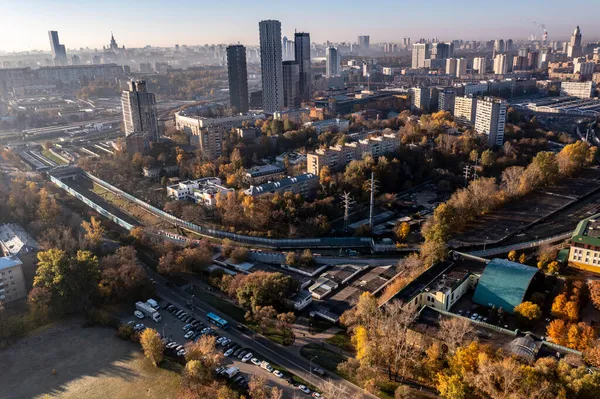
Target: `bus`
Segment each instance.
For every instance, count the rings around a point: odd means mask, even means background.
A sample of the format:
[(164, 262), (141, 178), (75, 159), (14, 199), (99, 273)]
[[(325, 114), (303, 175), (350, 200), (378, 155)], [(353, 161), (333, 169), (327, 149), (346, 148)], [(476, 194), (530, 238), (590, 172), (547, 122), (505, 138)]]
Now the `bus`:
[(211, 312), (210, 311), (207, 315), (208, 321), (224, 329), (228, 328), (228, 322), (215, 314)]

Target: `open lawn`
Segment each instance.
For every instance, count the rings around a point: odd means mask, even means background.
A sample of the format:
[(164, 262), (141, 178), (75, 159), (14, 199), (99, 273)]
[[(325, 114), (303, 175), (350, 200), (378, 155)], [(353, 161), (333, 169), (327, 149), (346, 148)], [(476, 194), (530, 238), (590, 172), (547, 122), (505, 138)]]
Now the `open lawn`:
[(59, 165), (64, 165), (67, 163), (61, 159), (53, 154), (48, 150), (43, 149), (41, 152), (42, 155), (51, 160)]
[(82, 328), (80, 319), (60, 322), (41, 328), (0, 353), (2, 364), (0, 375), (0, 398), (40, 398), (44, 397), (73, 398), (175, 398), (180, 384), (180, 377), (178, 373), (164, 369), (154, 367), (143, 357), (139, 345), (116, 338), (114, 329), (96, 327)]
[(349, 353), (354, 353), (355, 350), (352, 344), (351, 339), (348, 335), (346, 331), (342, 330), (337, 333), (326, 340), (327, 343), (334, 345)]

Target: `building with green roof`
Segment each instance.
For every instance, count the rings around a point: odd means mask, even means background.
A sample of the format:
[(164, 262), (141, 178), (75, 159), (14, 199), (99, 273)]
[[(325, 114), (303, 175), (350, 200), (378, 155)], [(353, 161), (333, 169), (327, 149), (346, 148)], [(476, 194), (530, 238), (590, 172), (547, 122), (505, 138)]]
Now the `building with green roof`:
[(497, 309), (502, 308), (506, 313), (514, 314), (514, 308), (523, 302), (530, 292), (533, 285), (536, 280), (541, 278), (541, 274), (537, 268), (506, 260), (497, 258), (491, 260), (485, 268), (476, 287), (473, 298), (473, 302), (483, 306), (492, 307)]
[(570, 266), (577, 268), (600, 273), (600, 214), (596, 214), (579, 222), (571, 238), (571, 245), (568, 259)]

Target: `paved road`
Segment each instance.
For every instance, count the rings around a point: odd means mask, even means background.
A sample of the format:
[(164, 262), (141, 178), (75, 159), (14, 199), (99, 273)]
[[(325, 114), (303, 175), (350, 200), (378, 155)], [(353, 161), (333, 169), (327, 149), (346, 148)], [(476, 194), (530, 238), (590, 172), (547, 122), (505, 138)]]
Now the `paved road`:
[[(344, 387), (347, 393), (339, 395), (342, 397), (378, 399), (373, 395), (365, 392), (354, 384), (335, 375), (322, 378), (312, 373), (310, 361), (296, 355), (289, 349), (279, 345), (258, 334), (253, 336), (237, 329), (233, 326), (226, 330), (212, 326), (220, 335), (225, 336), (244, 346), (252, 349), (256, 348), (255, 352), (287, 369), (287, 370), (318, 387), (322, 387), (329, 383), (329, 379), (336, 384)], [(155, 279), (157, 295), (184, 310), (187, 296), (179, 289), (165, 286), (166, 279), (145, 265), (145, 267), (150, 277)], [(206, 319), (206, 313), (211, 312), (222, 314), (217, 310), (202, 302), (201, 298), (194, 297), (196, 309), (193, 313), (197, 319)], [(228, 319), (227, 315), (223, 315), (224, 319)]]

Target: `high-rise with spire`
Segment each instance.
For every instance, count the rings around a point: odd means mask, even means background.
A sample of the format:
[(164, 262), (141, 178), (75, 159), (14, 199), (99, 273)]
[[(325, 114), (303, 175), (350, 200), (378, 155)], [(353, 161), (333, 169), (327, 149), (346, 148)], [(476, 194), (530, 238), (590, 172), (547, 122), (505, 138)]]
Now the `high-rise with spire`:
[(567, 54), (568, 52), (568, 57), (576, 58), (581, 56), (583, 53), (581, 44), (582, 40), (582, 35), (579, 26), (577, 26), (573, 33), (569, 44)]
[(110, 46), (110, 50), (114, 52), (118, 51), (118, 45), (115, 39), (112, 30), (111, 33), (111, 37)]

